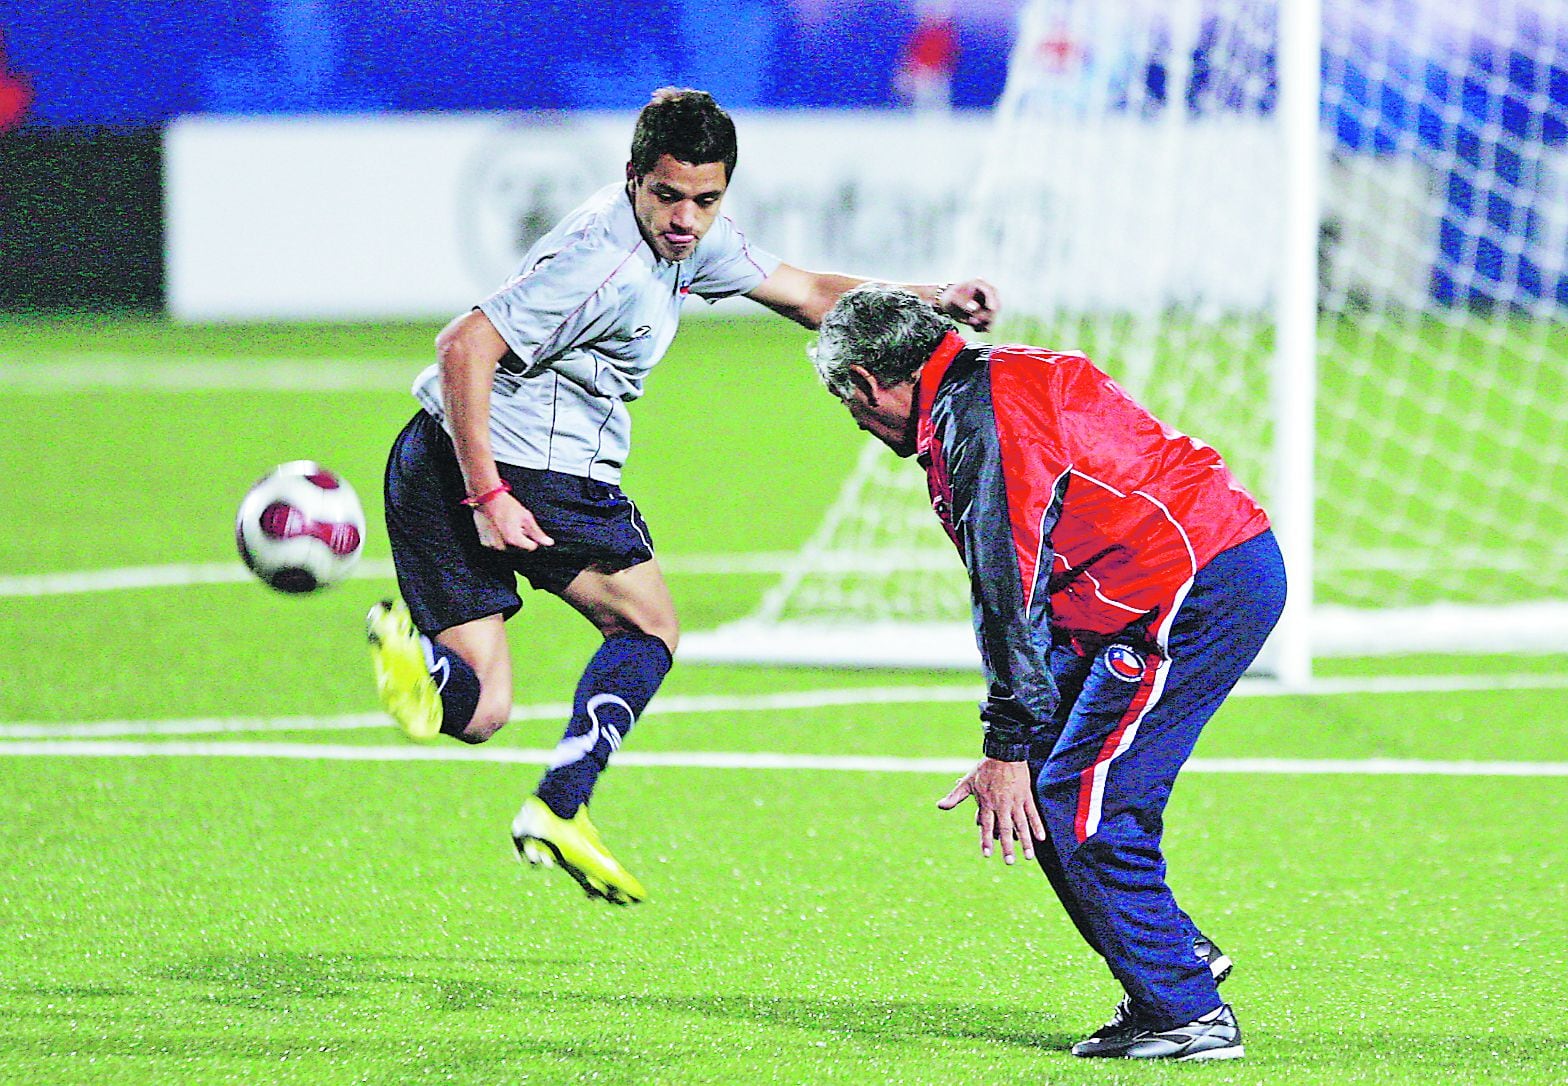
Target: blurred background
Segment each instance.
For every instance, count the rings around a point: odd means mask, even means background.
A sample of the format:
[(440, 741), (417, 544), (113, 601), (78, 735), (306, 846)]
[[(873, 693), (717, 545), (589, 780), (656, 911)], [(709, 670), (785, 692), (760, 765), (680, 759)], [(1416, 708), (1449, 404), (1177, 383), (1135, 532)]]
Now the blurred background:
[[(693, 0), (642, 0), (612, 5), (563, 0), (522, 5), (480, 0), (435, 3), (418, 0), (244, 0), (237, 2), (6, 0), (0, 6), (0, 262), (5, 270), (0, 307), (162, 306), (164, 302), (163, 132), (186, 116), (227, 119), (505, 112), (530, 115), (637, 109), (655, 86), (674, 84), (708, 89), (730, 109), (986, 110), (1002, 92), (1017, 0), (980, 0), (960, 6), (926, 0), (738, 0), (718, 6)], [(624, 158), (625, 124), (612, 126), (617, 153)], [(421, 311), (445, 309), (445, 297)]]
[[(618, 118), (595, 137), (543, 140), (539, 132), (600, 111), (634, 111), (657, 85), (705, 87), (730, 109), (810, 115), (811, 127), (782, 154), (766, 128), (743, 137), (743, 159), (755, 181), (775, 167), (786, 175), (771, 193), (742, 187), (736, 199), (754, 236), (797, 261), (874, 262), (877, 274), (931, 275), (940, 233), (951, 226), (993, 108), (1003, 96), (1023, 0), (735, 0), (720, 7), (691, 0), (638, 0), (613, 6), (566, 0), (517, 5), (485, 0), (245, 0), (237, 2), (2, 0), (0, 21), (0, 309), (171, 306), (178, 316), (429, 316), (451, 311), (497, 280), (521, 245), (624, 158), (625, 120)], [(1338, 155), (1389, 154), (1412, 140), (1453, 153), (1440, 221), (1442, 254), (1460, 268), (1413, 269), (1406, 278), (1441, 302), (1523, 294), (1568, 305), (1568, 175), (1557, 154), (1494, 154), (1492, 132), (1541, 150), (1563, 147), (1568, 74), (1561, 59), (1562, 14), (1555, 0), (1382, 0), (1323, 4), (1331, 39), (1337, 22), (1346, 48), (1325, 50), (1324, 130)], [(1276, 108), (1274, 4), (1179, 2), (1168, 21), (1203, 20), (1189, 57), (1165, 38), (1146, 42), (1116, 23), (1148, 3), (1033, 5), (1058, 21), (1031, 31), (1055, 81), (1045, 88), (1058, 108), (1141, 110), (1182, 99), (1193, 114), (1270, 113)], [(301, 208), (266, 196), (289, 177), (321, 220), (383, 188), (402, 186), (360, 216), (385, 233), (430, 231), (377, 258), (384, 277), (341, 299), (312, 280), (255, 294), (278, 269), (268, 266), (232, 290), (250, 301), (184, 295), (188, 284), (234, 264), (199, 251), (204, 238), (245, 245), (220, 218), (254, 196), (255, 233), (286, 249), (269, 216), (298, 219)], [(878, 121), (924, 113), (922, 164), (840, 161), (873, 158)], [(1228, 81), (1233, 30), (1255, 23), (1246, 84)], [(240, 186), (248, 175), (256, 189), (215, 205), (203, 188)], [(803, 209), (798, 185), (814, 178), (826, 202)], [(893, 121), (883, 138), (908, 148), (912, 130)], [(1509, 236), (1523, 248), (1524, 267), (1508, 272)], [(841, 227), (873, 241), (825, 243)], [(430, 173), (437, 157), (466, 160), (446, 173)], [(1502, 183), (1478, 190), (1471, 175), (1478, 168)], [(371, 117), (401, 118), (404, 128), (358, 124)], [(347, 232), (332, 243), (366, 249), (367, 239)], [(1455, 126), (1445, 113), (1456, 108), (1474, 124)], [(860, 183), (892, 187), (867, 199)]]

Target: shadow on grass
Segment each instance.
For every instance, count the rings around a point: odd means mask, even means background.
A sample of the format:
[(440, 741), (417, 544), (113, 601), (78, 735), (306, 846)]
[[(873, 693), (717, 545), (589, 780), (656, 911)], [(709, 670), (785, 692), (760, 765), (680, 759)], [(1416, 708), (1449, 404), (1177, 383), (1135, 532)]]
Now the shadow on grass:
[[(414, 1036), (338, 1036), (329, 1031), (306, 1040), (220, 1034), (212, 1028), (175, 1026), (147, 1035), (113, 1032), (73, 1036), (64, 1044), (59, 1037), (7, 1038), (2, 1047), (6, 1058), (24, 1063), (35, 1073), (32, 1082), (84, 1082), (88, 1079), (53, 1075), (58, 1068), (78, 1072), (85, 1063), (97, 1064), (98, 1074), (122, 1073), (118, 1081), (147, 1082), (273, 1081), (331, 1083), (352, 1082), (359, 1086), (407, 1086), (411, 1083), (592, 1082), (598, 1086), (643, 1086), (649, 1079), (648, 1068), (660, 1066), (633, 1042), (617, 1046), (584, 1041), (554, 1042), (533, 1039), (445, 1037), (436, 1045)], [(295, 1077), (280, 1079), (273, 1077), (287, 1064)]]
[[(93, 1020), (97, 1038), (72, 1033), (74, 1051), (177, 1065), (214, 1056), (239, 1060), (304, 1059), (360, 1070), (363, 1082), (395, 1082), (427, 1065), (449, 1072), (461, 1069), (488, 1080), (528, 1070), (565, 1083), (590, 1074), (599, 1082), (694, 1081), (708, 1072), (711, 1053), (742, 1037), (776, 1053), (809, 1044), (851, 1047), (892, 1057), (949, 1040), (976, 1051), (1065, 1054), (1076, 1035), (1063, 1034), (1054, 1014), (1035, 1009), (1027, 991), (1011, 1006), (977, 1000), (868, 998), (826, 992), (801, 995), (691, 992), (676, 978), (665, 994), (650, 980), (604, 973), (600, 965), (578, 959), (283, 952), (201, 956), (157, 969), (136, 985), (0, 985), (0, 998), (12, 1003), (14, 1018), (53, 1022), (63, 1016)], [(1303, 1031), (1255, 1033), (1248, 1037), (1249, 1067), (1293, 1067), (1322, 1082), (1352, 1066), (1378, 1066), (1390, 1082), (1471, 1082), (1479, 1064), (1515, 1083), (1568, 1083), (1568, 1047), (1555, 1037), (1387, 1029)], [(283, 1022), (317, 1019), (329, 1024), (302, 1046), (299, 1039), (270, 1036)], [(45, 1025), (46, 1032), (11, 1047), (44, 1058), (61, 1036)], [(482, 1040), (466, 1035), (477, 1022), (489, 1036)], [(200, 1007), (223, 1008), (216, 1016), (199, 1012)]]
[(912, 1040), (942, 1037), (1056, 1051), (1067, 1047), (1079, 1037), (1042, 1030), (1041, 1025), (1055, 1016), (1044, 1012), (995, 1008), (981, 1004), (926, 1000), (884, 1000), (826, 996), (817, 998), (756, 996), (618, 997), (576, 993), (564, 998), (593, 1003), (641, 1005), (651, 1009), (697, 1014), (709, 1017), (842, 1035), (849, 1034), (876, 1040)]
[[(1061, 1050), (1078, 1038), (1042, 1028), (1055, 1017), (1043, 1012), (958, 1001), (871, 999), (827, 995), (803, 996), (638, 994), (570, 988), (539, 977), (579, 972), (584, 963), (576, 959), (441, 959), (370, 955), (279, 952), (242, 955), (208, 955), (157, 971), (157, 979), (191, 986), (180, 996), (197, 1002), (267, 1011), (283, 1010), (300, 1001), (380, 1002), (386, 993), (369, 990), (394, 985), (436, 1012), (502, 1011), (532, 1018), (573, 1007), (592, 1008), (643, 1018), (685, 1015), (885, 1042), (899, 1042), (940, 1037), (1037, 1049)], [(454, 975), (477, 971), (497, 978)], [(431, 967), (445, 965), (436, 976)]]
[[(198, 985), (201, 1001), (229, 1006), (275, 1009), (301, 999), (342, 1001), (369, 998), (368, 986), (400, 985), (416, 993), (431, 1009), (447, 1011), (477, 1011), (517, 1001), (526, 994), (516, 986), (472, 977), (432, 976), (428, 970), (434, 959), (376, 955), (270, 952), (245, 955), (209, 955), (158, 971), (158, 978)], [(539, 969), (563, 970), (581, 965), (574, 959), (531, 959), (493, 963), (506, 974)], [(395, 967), (405, 961), (407, 968)]]

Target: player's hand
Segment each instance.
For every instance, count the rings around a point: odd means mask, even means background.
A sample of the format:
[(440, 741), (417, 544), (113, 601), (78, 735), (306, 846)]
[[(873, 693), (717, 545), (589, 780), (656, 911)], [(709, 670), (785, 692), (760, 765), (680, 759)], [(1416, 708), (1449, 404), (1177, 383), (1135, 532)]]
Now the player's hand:
[(996, 318), (1000, 308), (998, 292), (993, 285), (981, 279), (976, 278), (950, 285), (937, 298), (938, 308), (946, 315), (979, 331), (987, 331)]
[(540, 547), (553, 545), (554, 541), (538, 524), (533, 514), (509, 493), (503, 493), (474, 510), (474, 520), (481, 544), (489, 549), (504, 550), (511, 548), (532, 551)]
[(951, 810), (972, 796), (978, 806), (976, 821), (980, 829), (980, 845), (983, 858), (991, 856), (993, 840), (999, 840), (1004, 861), (1011, 866), (1015, 861), (1015, 840), (1022, 845), (1021, 851), (1026, 858), (1034, 859), (1034, 842), (1046, 840), (1046, 831), (1036, 803), (1027, 762), (1007, 762), (986, 758), (967, 774), (936, 805), (943, 810)]

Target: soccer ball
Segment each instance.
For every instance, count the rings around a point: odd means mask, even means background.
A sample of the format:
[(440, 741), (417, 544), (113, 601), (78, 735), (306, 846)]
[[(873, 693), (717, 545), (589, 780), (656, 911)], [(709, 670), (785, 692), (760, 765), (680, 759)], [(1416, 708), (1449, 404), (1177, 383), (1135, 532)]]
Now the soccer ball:
[(330, 585), (344, 578), (361, 557), (366, 521), (356, 492), (344, 479), (313, 461), (301, 460), (282, 464), (258, 481), (248, 492), (237, 511), (236, 536), (238, 551), (247, 566), (268, 586), (285, 593), (309, 593)]

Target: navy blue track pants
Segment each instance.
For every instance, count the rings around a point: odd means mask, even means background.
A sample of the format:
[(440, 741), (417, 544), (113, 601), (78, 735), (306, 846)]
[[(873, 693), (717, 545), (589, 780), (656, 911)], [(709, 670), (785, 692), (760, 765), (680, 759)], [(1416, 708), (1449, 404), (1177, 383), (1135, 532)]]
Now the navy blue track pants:
[(1191, 948), (1197, 931), (1168, 888), (1161, 844), (1164, 811), (1176, 778), (1205, 725), (1257, 655), (1282, 610), (1285, 596), (1284, 564), (1271, 531), (1219, 554), (1198, 573), (1169, 625), (1163, 648), (1135, 638), (1118, 639), (1086, 655), (1063, 643), (1053, 648), (1049, 661), (1062, 699), (1048, 739), (1031, 752), (1030, 766), (1050, 842), (1036, 850), (1037, 858), (1073, 921), (1141, 1011), (1162, 1028), (1190, 1022), (1222, 1003), (1207, 967)]

